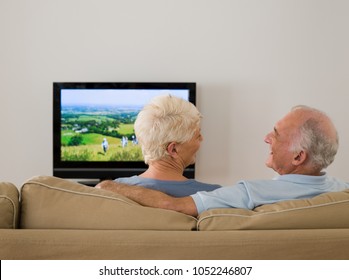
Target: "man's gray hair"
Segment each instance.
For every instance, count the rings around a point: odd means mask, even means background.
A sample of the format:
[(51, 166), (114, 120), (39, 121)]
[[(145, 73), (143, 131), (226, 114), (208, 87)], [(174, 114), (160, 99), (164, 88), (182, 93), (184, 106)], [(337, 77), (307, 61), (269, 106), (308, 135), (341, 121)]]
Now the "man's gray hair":
[(305, 114), (309, 115), (299, 128), (299, 133), (295, 138), (291, 147), (291, 151), (296, 152), (303, 150), (307, 151), (314, 168), (321, 170), (325, 169), (333, 162), (339, 146), (339, 140), (337, 130), (328, 116), (322, 111), (303, 105), (292, 107), (292, 111), (297, 110), (302, 110)]

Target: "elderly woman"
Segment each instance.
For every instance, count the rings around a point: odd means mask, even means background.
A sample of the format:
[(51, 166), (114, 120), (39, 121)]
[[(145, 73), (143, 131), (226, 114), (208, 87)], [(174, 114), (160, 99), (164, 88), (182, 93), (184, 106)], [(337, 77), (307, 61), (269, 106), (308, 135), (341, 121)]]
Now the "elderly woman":
[[(134, 126), (137, 139), (142, 149), (145, 163), (148, 164), (148, 169), (143, 173), (137, 176), (116, 179), (115, 182), (141, 186), (161, 191), (170, 195), (177, 197), (181, 197), (190, 195), (200, 191), (211, 191), (221, 187), (218, 185), (209, 184), (186, 178), (183, 174), (185, 168), (195, 162), (196, 154), (203, 139), (200, 130), (201, 114), (193, 104), (181, 98), (169, 95), (162, 95), (154, 98), (150, 103), (146, 105), (138, 115)], [(102, 184), (111, 184), (115, 181), (108, 181)]]

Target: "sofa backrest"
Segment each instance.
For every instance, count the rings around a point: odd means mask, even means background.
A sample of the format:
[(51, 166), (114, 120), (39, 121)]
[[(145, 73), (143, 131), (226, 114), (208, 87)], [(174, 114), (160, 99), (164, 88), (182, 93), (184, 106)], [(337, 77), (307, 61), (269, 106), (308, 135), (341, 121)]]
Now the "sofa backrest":
[(17, 187), (11, 183), (5, 182), (1, 182), (0, 185), (0, 229), (12, 229), (16, 228), (18, 224), (19, 206), (19, 193)]
[(127, 230), (131, 229), (138, 230), (195, 230), (197, 219), (193, 217), (173, 211), (144, 207), (124, 197), (111, 192), (86, 186), (72, 181), (50, 176), (38, 176), (30, 179), (21, 187), (21, 209), (20, 228), (33, 229), (110, 229)]
[(310, 199), (284, 201), (272, 204), (263, 205), (252, 210), (229, 208), (208, 210), (202, 213), (197, 219), (193, 217), (172, 211), (141, 206), (135, 202), (124, 197), (108, 191), (88, 187), (71, 181), (49, 176), (38, 176), (27, 181), (21, 188), (21, 201), (20, 228), (43, 229), (109, 229), (132, 230), (192, 230), (209, 231), (232, 230), (263, 230), (286, 229), (320, 229), (349, 228), (349, 189), (341, 192), (325, 193)]
[(197, 230), (262, 230), (285, 229), (322, 229), (349, 228), (349, 189), (344, 191), (325, 193), (310, 199), (305, 199), (285, 201), (272, 204), (263, 205), (252, 210), (228, 208), (230, 209), (214, 209), (203, 212), (198, 218)]

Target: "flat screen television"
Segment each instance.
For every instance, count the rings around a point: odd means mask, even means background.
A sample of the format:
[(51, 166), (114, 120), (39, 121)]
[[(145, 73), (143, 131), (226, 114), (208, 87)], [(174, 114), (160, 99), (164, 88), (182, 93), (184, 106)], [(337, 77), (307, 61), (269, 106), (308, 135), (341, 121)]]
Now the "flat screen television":
[[(171, 83), (103, 82), (53, 82), (53, 175), (59, 177), (83, 180), (87, 179), (93, 182), (106, 179), (112, 179), (137, 175), (145, 171), (147, 167), (143, 160), (143, 156), (135, 135), (133, 125), (137, 115), (144, 105), (157, 95), (169, 94), (182, 97), (196, 105), (196, 83)], [(195, 164), (185, 169), (184, 175), (189, 178), (195, 178)], [(107, 142), (108, 146), (102, 144)]]

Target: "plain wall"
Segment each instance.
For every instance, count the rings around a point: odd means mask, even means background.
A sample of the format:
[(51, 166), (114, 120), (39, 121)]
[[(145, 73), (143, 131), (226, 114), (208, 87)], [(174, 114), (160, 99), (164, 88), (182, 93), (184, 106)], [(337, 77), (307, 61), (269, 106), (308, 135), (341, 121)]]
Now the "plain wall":
[(270, 148), (263, 141), (265, 136), (279, 119), (294, 105), (304, 104), (316, 107), (327, 112), (337, 126), (340, 137), (340, 150), (335, 162), (329, 169), (330, 174), (349, 181), (347, 166), (349, 156), (349, 134), (347, 130), (349, 91), (349, 1), (331, 0), (196, 0), (136, 0), (132, 1), (110, 0), (53, 0), (0, 0), (0, 82), (1, 108), (0, 112), (1, 142), (0, 180), (13, 182), (19, 186), (27, 179), (35, 175), (52, 175), (52, 82), (57, 81), (72, 81), (196, 82), (198, 89), (198, 106), (204, 117), (202, 125), (204, 141), (197, 158), (197, 180), (228, 185), (241, 179), (270, 178), (276, 174), (264, 165)]

